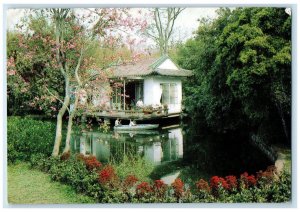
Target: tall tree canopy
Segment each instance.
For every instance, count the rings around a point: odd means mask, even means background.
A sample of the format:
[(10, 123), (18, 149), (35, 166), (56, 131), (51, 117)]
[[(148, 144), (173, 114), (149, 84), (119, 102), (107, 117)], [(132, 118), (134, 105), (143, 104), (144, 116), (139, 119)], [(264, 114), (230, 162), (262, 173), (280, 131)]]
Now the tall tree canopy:
[(289, 140), (290, 125), (291, 87), (291, 16), (286, 13), (284, 8), (239, 8), (232, 10), (222, 8), (218, 12), (218, 19), (211, 21), (202, 19), (195, 38), (188, 41), (179, 51), (178, 62), (185, 68), (195, 70), (195, 78), (187, 82), (185, 102), (187, 111), (218, 131), (229, 129), (248, 129), (252, 131), (259, 131), (263, 134), (272, 135)]

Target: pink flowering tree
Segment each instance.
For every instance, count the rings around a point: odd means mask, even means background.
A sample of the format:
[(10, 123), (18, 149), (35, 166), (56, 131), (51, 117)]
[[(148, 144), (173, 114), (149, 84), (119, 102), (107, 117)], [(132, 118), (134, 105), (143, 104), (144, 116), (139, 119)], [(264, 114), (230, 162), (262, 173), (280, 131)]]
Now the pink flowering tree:
[[(34, 18), (28, 14), (25, 19), (18, 24), (15, 30), (7, 32), (7, 86), (8, 114), (11, 115), (37, 114), (45, 114), (49, 116), (54, 115), (56, 111), (54, 111), (60, 103), (44, 89), (44, 84), (57, 96), (61, 97), (63, 94), (63, 81), (62, 76), (56, 74), (57, 72), (56, 64), (49, 53), (52, 47), (49, 41), (53, 35), (50, 25), (46, 23), (45, 18), (39, 17)], [(44, 36), (44, 41), (40, 39), (40, 35)], [(29, 23), (26, 27), (24, 23)]]
[[(41, 17), (45, 24), (49, 29), (49, 33), (45, 33), (30, 29), (34, 22), (27, 22), (27, 32), (22, 32), (23, 36), (32, 42), (39, 43), (42, 48), (47, 49), (44, 58), (45, 62), (42, 65), (53, 67), (52, 72), (56, 79), (62, 79), (59, 83), (59, 88), (63, 90), (62, 95), (57, 95), (58, 91), (47, 82), (43, 82), (42, 90), (48, 94), (34, 97), (33, 105), (39, 104), (47, 97), (54, 101), (59, 103), (58, 107), (54, 105), (49, 108), (58, 113), (56, 115), (57, 121), (56, 130), (56, 134), (52, 156), (58, 156), (62, 138), (62, 124), (64, 115), (68, 111), (69, 115), (68, 122), (66, 144), (64, 152), (69, 151), (73, 120), (74, 116), (78, 114), (78, 107), (84, 107), (87, 105), (80, 105), (80, 101), (89, 90), (95, 91), (95, 89), (87, 89), (108, 81), (106, 69), (112, 62), (117, 61), (127, 62), (138, 59), (134, 47), (138, 41), (135, 35), (145, 29), (146, 23), (144, 19), (131, 16), (130, 9), (122, 8), (124, 9), (108, 8), (79, 10), (73, 9), (53, 9), (36, 10), (34, 17)], [(14, 69), (14, 62), (12, 58), (7, 71), (8, 76), (14, 76), (15, 79), (23, 82), (22, 88), (25, 92), (26, 86), (26, 81), (24, 77), (18, 78), (18, 69)], [(108, 54), (102, 57), (102, 63), (99, 64), (95, 52), (100, 51), (94, 47), (104, 47), (111, 50), (111, 54)], [(31, 57), (35, 57), (40, 50), (40, 48), (21, 45), (21, 49)], [(123, 55), (124, 51), (116, 51), (120, 48), (129, 49), (129, 53)], [(18, 41), (22, 44), (22, 38)], [(69, 108), (72, 103), (72, 110)], [(70, 96), (74, 96), (73, 100)]]

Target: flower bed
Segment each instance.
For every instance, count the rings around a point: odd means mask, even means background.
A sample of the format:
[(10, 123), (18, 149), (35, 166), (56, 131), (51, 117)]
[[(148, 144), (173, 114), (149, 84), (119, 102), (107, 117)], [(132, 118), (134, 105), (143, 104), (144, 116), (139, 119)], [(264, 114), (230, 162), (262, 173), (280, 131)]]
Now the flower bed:
[(103, 166), (94, 156), (72, 155), (63, 155), (59, 158), (48, 158), (41, 154), (32, 156), (31, 163), (33, 167), (48, 172), (53, 179), (73, 186), (77, 191), (92, 197), (98, 202), (103, 203), (112, 203), (139, 202), (143, 203), (166, 202), (176, 203), (177, 202), (264, 202), (285, 202), (290, 201), (291, 195), (291, 178), (289, 173), (283, 172), (278, 175), (274, 167), (269, 167), (264, 171), (260, 171), (255, 175), (250, 175), (246, 172), (237, 177), (232, 175), (223, 177), (218, 176), (214, 176), (208, 181), (200, 179), (193, 185), (187, 186), (179, 177), (169, 186), (165, 184), (162, 180), (156, 180), (152, 182), (148, 182), (140, 181), (133, 173), (123, 178), (118, 177), (113, 166), (109, 165)]

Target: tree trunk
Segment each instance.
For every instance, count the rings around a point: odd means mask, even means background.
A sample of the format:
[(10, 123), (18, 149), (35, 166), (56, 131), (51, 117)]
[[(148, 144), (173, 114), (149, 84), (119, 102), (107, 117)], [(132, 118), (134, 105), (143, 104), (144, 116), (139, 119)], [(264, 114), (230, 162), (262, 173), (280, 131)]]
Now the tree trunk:
[(74, 113), (72, 112), (69, 117), (68, 121), (67, 134), (66, 138), (65, 147), (63, 153), (69, 152), (70, 150), (70, 142), (71, 138), (72, 130), (73, 121)]
[(69, 92), (69, 79), (67, 76), (65, 80), (66, 81), (65, 88), (66, 89), (65, 93), (65, 97), (64, 99), (62, 108), (59, 111), (59, 112), (57, 116), (56, 133), (55, 141), (53, 149), (52, 156), (56, 157), (57, 156), (59, 155), (59, 150), (62, 138), (62, 121), (63, 115), (64, 115), (66, 111), (68, 106), (69, 106), (70, 99)]
[(66, 138), (65, 147), (63, 152), (65, 153), (70, 151), (70, 144), (72, 132), (73, 119), (75, 115), (76, 112), (79, 99), (79, 95), (77, 94), (76, 94), (73, 110), (69, 112), (69, 117), (68, 121), (67, 134)]

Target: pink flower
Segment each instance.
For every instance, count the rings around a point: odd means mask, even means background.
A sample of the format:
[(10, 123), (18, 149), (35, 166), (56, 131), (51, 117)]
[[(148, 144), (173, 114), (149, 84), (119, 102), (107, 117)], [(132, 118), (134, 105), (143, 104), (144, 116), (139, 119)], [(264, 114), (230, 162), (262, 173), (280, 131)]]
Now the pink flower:
[(52, 106), (51, 106), (50, 109), (54, 111), (58, 110), (54, 107)]
[(10, 70), (6, 72), (8, 73), (7, 74), (10, 76), (12, 76), (16, 74), (16, 70)]

